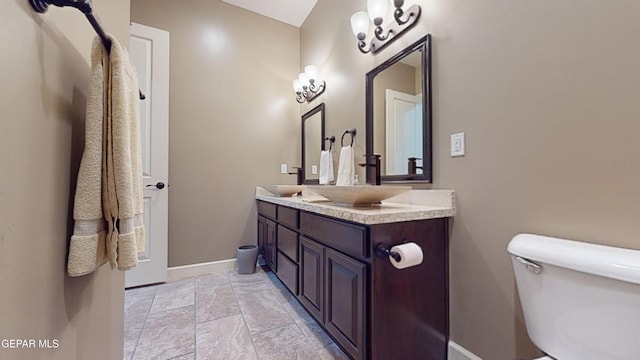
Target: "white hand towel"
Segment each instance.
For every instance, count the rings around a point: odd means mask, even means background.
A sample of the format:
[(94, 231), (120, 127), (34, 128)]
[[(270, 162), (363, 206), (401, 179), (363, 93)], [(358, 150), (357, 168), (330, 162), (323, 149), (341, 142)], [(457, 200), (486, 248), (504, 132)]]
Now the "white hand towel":
[(353, 180), (355, 173), (355, 169), (354, 154), (352, 146), (346, 146), (341, 149), (339, 161), (338, 174), (336, 184), (338, 186), (348, 186), (353, 185)]
[(325, 150), (321, 152), (320, 163), (320, 167), (319, 184), (324, 185), (329, 184), (335, 180), (334, 174), (333, 163), (333, 155), (332, 150)]

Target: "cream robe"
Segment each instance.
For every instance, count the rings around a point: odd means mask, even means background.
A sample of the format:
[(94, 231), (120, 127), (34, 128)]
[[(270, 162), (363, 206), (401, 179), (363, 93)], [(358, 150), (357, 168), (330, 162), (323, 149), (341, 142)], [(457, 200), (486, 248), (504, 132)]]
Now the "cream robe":
[(71, 239), (67, 269), (70, 276), (79, 276), (91, 273), (109, 259), (112, 267), (127, 270), (137, 266), (137, 253), (144, 251), (143, 199), (142, 174), (139, 123), (139, 98), (137, 77), (126, 52), (113, 36), (108, 35), (112, 42), (111, 55), (107, 54), (99, 37), (94, 40), (92, 51), (92, 68), (86, 115), (85, 148), (79, 170), (74, 206), (74, 233)]

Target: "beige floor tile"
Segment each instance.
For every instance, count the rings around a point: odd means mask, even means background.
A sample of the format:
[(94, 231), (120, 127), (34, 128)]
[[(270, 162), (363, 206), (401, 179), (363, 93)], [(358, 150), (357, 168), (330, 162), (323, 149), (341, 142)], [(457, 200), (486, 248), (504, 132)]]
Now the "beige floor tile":
[(295, 296), (289, 291), (279, 279), (277, 279), (275, 274), (271, 272), (267, 274), (265, 281), (269, 286), (276, 296), (277, 299), (282, 303), (286, 303), (295, 300)]
[(329, 337), (321, 327), (314, 321), (308, 322), (298, 322), (296, 323), (303, 333), (307, 338), (314, 349), (318, 350), (323, 348), (334, 344), (333, 340)]
[(154, 313), (187, 306), (194, 305), (195, 299), (195, 292), (194, 281), (193, 277), (188, 279), (182, 280), (161, 285), (158, 286), (157, 292), (151, 307), (150, 313)]
[(257, 360), (258, 358), (251, 341), (247, 328), (241, 315), (235, 315), (203, 323), (197, 324), (196, 329), (196, 352), (197, 360)]
[(237, 297), (239, 305), (250, 333), (252, 334), (276, 328), (293, 323), (293, 321), (282, 305), (271, 291), (263, 291), (261, 292), (248, 294)]
[(194, 306), (188, 306), (150, 314), (149, 315), (142, 331), (133, 359), (136, 360), (160, 360), (169, 359), (189, 353), (194, 352), (195, 348), (194, 317)]
[(323, 360), (350, 360), (348, 356), (344, 354), (344, 353), (337, 345), (333, 344), (333, 345), (318, 350), (319, 357)]
[(226, 272), (223, 271), (199, 276), (195, 278), (195, 287), (212, 287), (225, 286), (230, 285), (229, 277), (228, 277)]
[(194, 360), (195, 358), (195, 353), (192, 353), (188, 354), (180, 356), (170, 359), (171, 360)]
[(295, 322), (314, 322), (314, 320), (311, 316), (302, 306), (298, 301), (294, 299), (293, 301), (282, 303), (285, 309), (291, 316)]
[(238, 274), (236, 270), (228, 270), (227, 274), (230, 281), (233, 286), (241, 284), (249, 284), (264, 283), (266, 277), (265, 276), (264, 272), (260, 271), (253, 274)]
[(126, 360), (152, 359), (157, 360), (193, 360), (197, 359), (280, 360), (296, 359), (303, 360), (344, 360), (348, 359), (316, 323), (278, 279), (275, 274), (258, 269), (255, 274), (240, 275), (234, 270), (209, 274), (160, 285), (132, 289), (125, 291), (125, 337), (124, 352)]
[(225, 286), (209, 287), (200, 286), (196, 287), (196, 322), (200, 323), (226, 317), (233, 315), (239, 315), (241, 311), (232, 288), (229, 284)]
[(285, 326), (253, 335), (253, 340), (254, 346), (261, 360), (320, 360), (320, 356), (317, 351), (313, 348), (301, 331), (295, 324)]
[(125, 295), (125, 303), (131, 300), (153, 299), (156, 293), (158, 285), (153, 286), (147, 286), (129, 289), (126, 290)]
[[(141, 333), (144, 325), (147, 314), (146, 313), (141, 315), (134, 316), (130, 314), (125, 313), (124, 330), (124, 356), (126, 360), (130, 360), (136, 347)], [(152, 298), (147, 300), (152, 301)]]

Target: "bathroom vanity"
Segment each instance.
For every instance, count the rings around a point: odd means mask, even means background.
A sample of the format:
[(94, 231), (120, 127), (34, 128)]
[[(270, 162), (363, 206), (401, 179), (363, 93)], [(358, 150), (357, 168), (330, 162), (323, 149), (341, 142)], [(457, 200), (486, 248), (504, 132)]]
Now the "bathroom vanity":
[[(414, 190), (381, 204), (362, 208), (347, 207), (325, 202), (315, 202), (318, 198), (308, 194), (297, 197), (272, 197), (260, 187), (256, 189), (258, 213), (258, 245), (267, 264), (303, 306), (351, 358), (359, 360), (420, 359), (439, 360), (447, 358), (448, 326), (448, 259), (447, 248), (448, 218), (455, 215), (454, 192), (446, 190)], [(392, 247), (406, 242), (414, 242), (420, 246), (424, 259), (422, 264), (400, 270), (394, 267), (387, 256), (376, 256), (376, 249), (380, 246)]]

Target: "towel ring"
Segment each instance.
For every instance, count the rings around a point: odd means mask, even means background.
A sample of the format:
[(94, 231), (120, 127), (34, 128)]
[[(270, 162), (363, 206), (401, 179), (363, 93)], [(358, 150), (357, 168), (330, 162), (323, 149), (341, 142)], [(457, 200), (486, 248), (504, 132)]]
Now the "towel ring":
[(346, 134), (350, 134), (351, 136), (351, 142), (350, 146), (353, 146), (354, 138), (356, 134), (356, 129), (354, 128), (355, 129), (350, 129), (345, 131), (342, 136), (341, 141), (341, 146), (344, 147), (344, 137)]
[(324, 140), (324, 141), (329, 140), (330, 144), (329, 149), (330, 152), (332, 150), (332, 146), (335, 141), (335, 136), (330, 136), (332, 137), (326, 137)]

